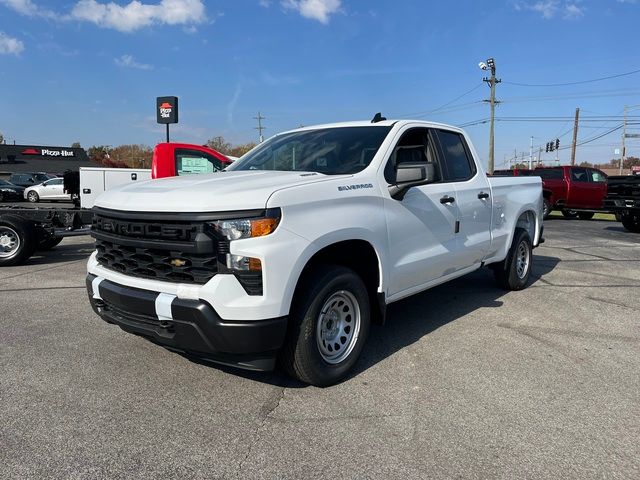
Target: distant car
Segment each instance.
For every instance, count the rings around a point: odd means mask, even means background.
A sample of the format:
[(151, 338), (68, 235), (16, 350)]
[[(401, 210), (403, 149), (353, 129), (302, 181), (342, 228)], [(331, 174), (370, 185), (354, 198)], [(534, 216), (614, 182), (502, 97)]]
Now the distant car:
[(19, 201), (23, 199), (24, 192), (25, 188), (18, 186), (4, 180), (0, 180), (0, 202), (5, 201), (10, 201), (12, 200)]
[(48, 180), (56, 177), (52, 175), (42, 172), (24, 172), (20, 173), (13, 173), (9, 179), (9, 182), (15, 185), (23, 187), (29, 187), (40, 184)]
[(24, 192), (24, 198), (33, 203), (35, 203), (41, 200), (62, 200), (71, 201), (71, 194), (65, 193), (64, 190), (64, 178), (54, 178), (41, 183), (41, 184), (26, 188)]

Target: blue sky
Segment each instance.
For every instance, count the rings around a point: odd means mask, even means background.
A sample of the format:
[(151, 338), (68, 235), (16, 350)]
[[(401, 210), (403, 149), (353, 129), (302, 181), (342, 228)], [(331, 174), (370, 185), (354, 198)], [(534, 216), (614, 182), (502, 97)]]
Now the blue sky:
[[(489, 97), (478, 62), (494, 56), (502, 83), (497, 86), (498, 117), (572, 117), (579, 106), (584, 117), (578, 140), (587, 140), (620, 124), (621, 120), (593, 118), (605, 115), (621, 115), (625, 105), (640, 105), (640, 73), (590, 83), (552, 87), (524, 87), (512, 83), (549, 84), (585, 81), (640, 69), (637, 29), (640, 22), (640, 0), (504, 0), (429, 2), (422, 0), (137, 0), (58, 0), (0, 0), (0, 83), (3, 101), (0, 129), (9, 142), (66, 145), (78, 140), (84, 145), (138, 143), (153, 144), (163, 139), (163, 129), (155, 123), (155, 96), (174, 95), (180, 96), (180, 124), (173, 128), (172, 139), (200, 143), (218, 134), (235, 143), (257, 139), (255, 116), (259, 110), (266, 118), (267, 136), (286, 129), (318, 123), (371, 118), (378, 110), (390, 118), (417, 117), (459, 125), (488, 118), (490, 108), (480, 100)], [(528, 154), (531, 135), (536, 146), (559, 136), (562, 146), (570, 144), (572, 121), (498, 121), (496, 125), (496, 167), (517, 150)], [(578, 160), (608, 161), (622, 138), (618, 131), (578, 148)], [(486, 163), (489, 125), (485, 123), (466, 127)], [(640, 155), (640, 142), (631, 140), (628, 155)], [(561, 150), (559, 159), (566, 164), (570, 150)], [(640, 116), (640, 108), (629, 113)]]

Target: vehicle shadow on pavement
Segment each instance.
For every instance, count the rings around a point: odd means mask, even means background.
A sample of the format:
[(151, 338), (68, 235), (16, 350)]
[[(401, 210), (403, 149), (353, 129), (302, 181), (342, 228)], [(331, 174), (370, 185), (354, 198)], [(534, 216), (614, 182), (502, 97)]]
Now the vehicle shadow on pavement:
[[(388, 307), (386, 325), (373, 324), (361, 358), (353, 374), (355, 376), (402, 349), (414, 343), (435, 330), (480, 308), (496, 308), (503, 305), (502, 297), (508, 293), (498, 287), (494, 281), (492, 271), (487, 268), (482, 268), (472, 273), (424, 292), (394, 303)], [(533, 269), (529, 286), (539, 281), (541, 277), (552, 271), (561, 260), (556, 257), (534, 255)]]
[(625, 233), (630, 233), (624, 227), (620, 226), (609, 226), (605, 227), (605, 230), (618, 232)]
[(65, 262), (70, 262), (80, 260), (87, 259), (95, 249), (93, 242), (81, 245), (75, 244), (61, 244), (48, 251), (37, 251), (27, 262), (28, 265), (36, 265), (53, 264)]
[[(493, 279), (493, 273), (487, 268), (482, 268), (470, 274), (411, 297), (394, 303), (389, 306), (385, 325), (373, 324), (361, 358), (352, 374), (345, 381), (349, 380), (400, 350), (414, 343), (435, 330), (480, 308), (499, 307), (504, 303), (499, 299), (508, 293), (496, 285)], [(195, 363), (215, 368), (233, 375), (259, 382), (286, 388), (303, 388), (308, 386), (290, 377), (278, 368), (273, 372), (257, 372), (242, 370), (183, 355), (187, 359)], [(534, 255), (533, 269), (529, 285), (535, 284), (540, 278), (553, 270), (560, 261), (557, 257)]]

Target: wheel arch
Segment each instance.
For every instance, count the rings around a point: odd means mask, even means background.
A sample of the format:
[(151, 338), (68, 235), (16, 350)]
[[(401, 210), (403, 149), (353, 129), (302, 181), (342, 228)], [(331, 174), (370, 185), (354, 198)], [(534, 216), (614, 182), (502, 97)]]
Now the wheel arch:
[(357, 238), (336, 241), (325, 245), (313, 252), (308, 258), (297, 277), (289, 307), (290, 309), (302, 284), (308, 279), (311, 273), (317, 265), (340, 265), (354, 270), (361, 278), (367, 287), (373, 319), (381, 323), (385, 320), (385, 304), (383, 291), (383, 274), (381, 257), (372, 243), (366, 239)]

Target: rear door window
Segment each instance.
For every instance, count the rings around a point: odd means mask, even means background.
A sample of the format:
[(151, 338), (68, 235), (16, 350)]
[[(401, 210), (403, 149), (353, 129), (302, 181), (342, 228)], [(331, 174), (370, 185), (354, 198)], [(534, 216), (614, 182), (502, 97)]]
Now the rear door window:
[(175, 154), (175, 159), (176, 171), (178, 175), (183, 175), (209, 173), (220, 171), (224, 167), (221, 161), (213, 156), (206, 153), (195, 150), (176, 149)]
[(537, 175), (546, 180), (552, 179), (557, 180), (563, 180), (563, 171), (560, 169), (536, 169), (532, 175)]
[(444, 160), (444, 176), (446, 181), (462, 181), (467, 180), (475, 175), (476, 169), (463, 137), (459, 133), (445, 130), (436, 130)]
[(571, 169), (571, 177), (573, 181), (578, 182), (588, 182), (590, 181), (588, 173), (586, 169), (582, 168), (573, 168), (575, 169)]

